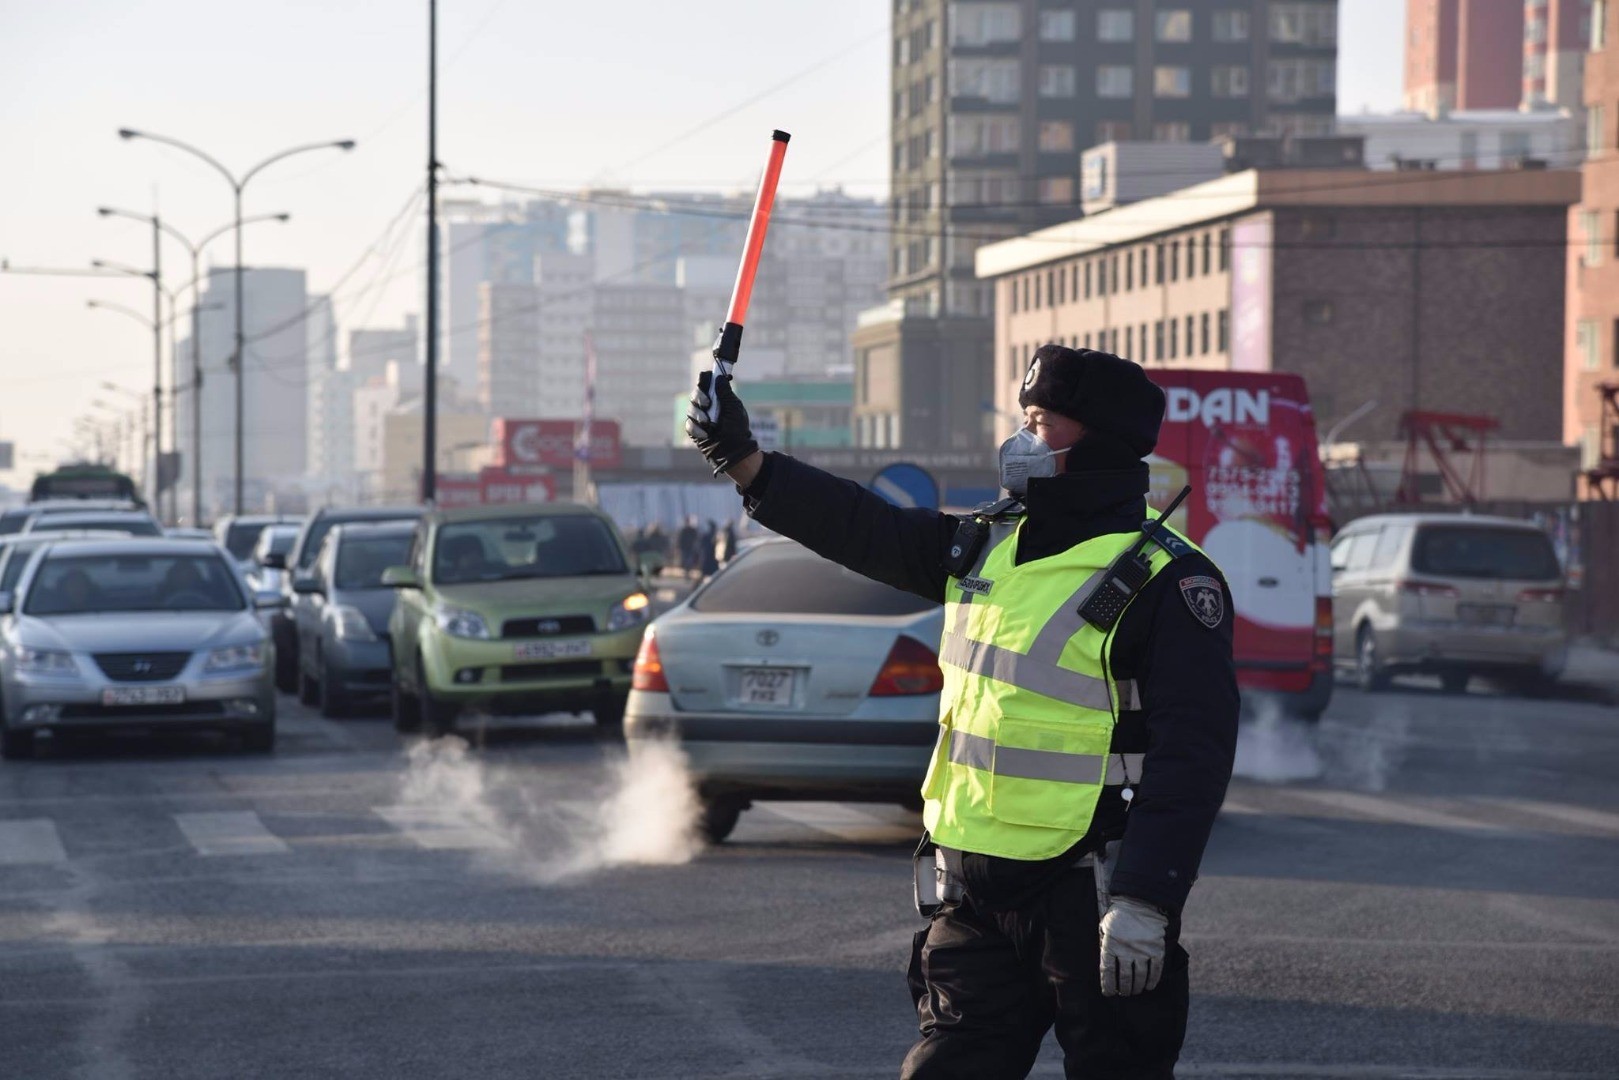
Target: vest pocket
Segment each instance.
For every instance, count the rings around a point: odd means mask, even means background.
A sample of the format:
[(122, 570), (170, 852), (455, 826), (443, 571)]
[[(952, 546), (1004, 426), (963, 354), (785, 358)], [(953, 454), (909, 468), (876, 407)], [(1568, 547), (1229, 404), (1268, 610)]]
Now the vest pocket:
[(997, 726), (989, 789), (989, 811), (995, 819), (1012, 824), (1083, 830), (1088, 826), (1103, 783), (1112, 731), (1111, 720), (1092, 720), (1081, 717), (1060, 721), (1036, 720), (1003, 716)]

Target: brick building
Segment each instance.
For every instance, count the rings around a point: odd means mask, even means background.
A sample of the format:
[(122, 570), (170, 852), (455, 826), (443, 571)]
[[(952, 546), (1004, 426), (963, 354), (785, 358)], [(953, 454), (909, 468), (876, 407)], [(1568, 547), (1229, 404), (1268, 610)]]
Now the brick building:
[(1568, 317), (1564, 441), (1581, 446), (1583, 467), (1592, 468), (1601, 457), (1619, 458), (1619, 433), (1600, 431), (1597, 385), (1619, 383), (1619, 20), (1619, 4), (1609, 0), (1593, 6), (1592, 47), (1585, 65), (1584, 97), (1587, 109), (1588, 157), (1583, 167), (1583, 190), (1580, 204), (1571, 209), (1567, 261)]
[(994, 406), (1003, 418), (1016, 413), (1016, 392), (1029, 355), (1043, 342), (1103, 348), (1152, 366), (1288, 371), (1306, 376), (1323, 430), (1372, 399), (1379, 406), (1354, 426), (1356, 439), (1394, 439), (1402, 411), (1419, 408), (1499, 416), (1503, 440), (1561, 440), (1563, 430), (1561, 384), (1566, 216), (1580, 189), (1573, 171), (1417, 172), (1297, 169), (1238, 173), (1175, 193), (980, 248), (976, 270), (996, 288)]
[(1455, 109), (1477, 110), (1517, 107), (1524, 90), (1525, 6), (1515, 0), (1407, 0), (1403, 108), (1436, 115)]

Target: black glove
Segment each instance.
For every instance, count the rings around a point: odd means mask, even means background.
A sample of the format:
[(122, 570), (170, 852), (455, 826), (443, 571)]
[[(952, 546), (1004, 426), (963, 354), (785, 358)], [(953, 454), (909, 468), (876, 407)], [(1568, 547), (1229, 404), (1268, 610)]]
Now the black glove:
[(699, 375), (696, 389), (691, 397), (685, 427), (686, 433), (712, 467), (716, 476), (728, 470), (760, 449), (751, 432), (749, 416), (743, 404), (732, 389), (732, 376), (721, 375), (714, 391), (719, 405), (717, 422), (709, 422), (708, 412), (715, 399), (710, 396), (714, 373), (706, 371)]

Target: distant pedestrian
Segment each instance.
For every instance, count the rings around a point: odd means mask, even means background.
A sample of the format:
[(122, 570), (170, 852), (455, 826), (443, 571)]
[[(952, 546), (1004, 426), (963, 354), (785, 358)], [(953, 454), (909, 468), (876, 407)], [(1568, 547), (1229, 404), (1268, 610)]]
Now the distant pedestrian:
[(738, 540), (735, 524), (728, 521), (720, 532), (717, 540), (718, 548), (716, 552), (717, 561), (720, 566), (726, 565), (736, 555)]
[(717, 572), (719, 565), (717, 554), (718, 525), (711, 519), (705, 529), (699, 546), (701, 558), (701, 577), (705, 578)]
[(700, 560), (698, 548), (700, 536), (695, 515), (689, 515), (676, 535), (676, 545), (680, 568), (689, 577), (700, 568)]

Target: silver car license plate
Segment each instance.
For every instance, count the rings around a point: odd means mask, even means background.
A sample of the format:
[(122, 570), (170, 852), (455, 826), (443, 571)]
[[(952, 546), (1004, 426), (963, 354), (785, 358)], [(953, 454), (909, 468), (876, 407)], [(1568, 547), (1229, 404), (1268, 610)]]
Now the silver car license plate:
[(546, 641), (519, 643), (514, 646), (514, 658), (520, 660), (545, 660), (590, 657), (593, 653), (593, 643), (587, 640), (573, 641)]
[(1480, 626), (1511, 626), (1514, 620), (1515, 607), (1511, 605), (1457, 603), (1456, 608), (1457, 619), (1462, 624)]
[(780, 708), (791, 707), (796, 675), (791, 669), (775, 668), (745, 668), (740, 671), (739, 700), (741, 705)]
[(184, 703), (185, 697), (184, 687), (179, 686), (161, 686), (159, 687), (120, 687), (104, 689), (102, 695), (102, 705), (107, 706), (171, 705)]

